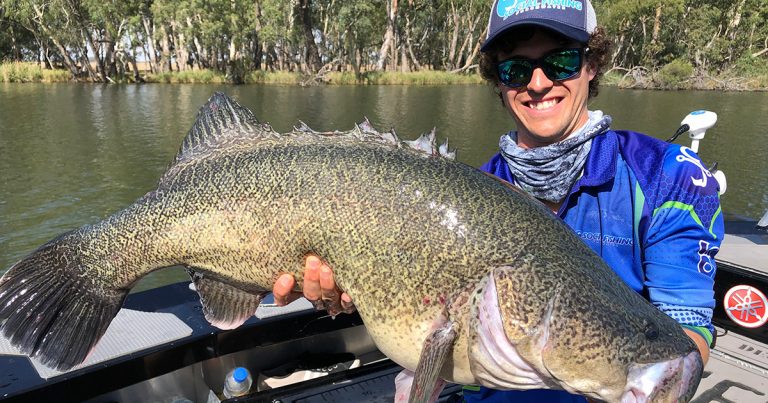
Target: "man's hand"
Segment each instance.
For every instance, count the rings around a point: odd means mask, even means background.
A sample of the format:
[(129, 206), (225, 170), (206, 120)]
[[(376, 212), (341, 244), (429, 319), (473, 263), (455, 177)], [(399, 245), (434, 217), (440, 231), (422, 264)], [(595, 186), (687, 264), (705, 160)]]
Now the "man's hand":
[(293, 291), (295, 280), (291, 274), (282, 274), (273, 286), (273, 292), (275, 303), (280, 306), (286, 305), (302, 296), (302, 295), (315, 305), (316, 309), (326, 309), (330, 315), (334, 316), (342, 312), (351, 313), (355, 311), (351, 298), (336, 285), (332, 271), (328, 265), (323, 262), (315, 255), (309, 255), (305, 262), (305, 266), (303, 286), (303, 293)]
[(706, 340), (699, 334), (692, 330), (688, 329), (683, 329), (686, 334), (693, 340), (700, 352), (704, 366), (708, 361), (710, 353), (710, 349), (708, 344)]

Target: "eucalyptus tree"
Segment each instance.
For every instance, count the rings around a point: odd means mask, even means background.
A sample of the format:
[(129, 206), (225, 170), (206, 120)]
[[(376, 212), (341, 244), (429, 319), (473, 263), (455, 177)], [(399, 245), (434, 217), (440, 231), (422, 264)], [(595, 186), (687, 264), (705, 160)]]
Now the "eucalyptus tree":
[[(6, 0), (0, 0), (0, 62), (8, 60), (31, 60), (38, 61), (45, 57), (42, 53), (45, 48), (41, 47), (33, 33), (26, 29), (14, 19), (16, 15), (9, 15), (10, 11)], [(47, 39), (42, 40), (47, 41)]]
[(140, 5), (139, 0), (106, 1), (100, 0), (70, 0), (71, 10), (79, 10), (78, 19), (83, 37), (91, 47), (100, 77), (100, 81), (111, 81), (117, 76), (122, 77), (126, 71), (125, 62), (132, 62), (135, 71), (137, 67), (133, 55), (126, 50), (126, 41), (137, 28), (137, 20), (132, 17), (138, 14)]
[(374, 50), (380, 45), (380, 33), (385, 25), (383, 17), (385, 15), (384, 4), (382, 0), (367, 1), (363, 0), (332, 0), (318, 6), (319, 25), (317, 29), (322, 39), (321, 43), (323, 50), (324, 63), (328, 63), (341, 71), (349, 66), (357, 75), (368, 65), (373, 64), (372, 57), (378, 58)]
[(691, 15), (690, 22), (692, 26), (690, 35), (693, 48), (693, 59), (697, 67), (705, 68), (713, 71), (720, 72), (728, 69), (741, 58), (762, 58), (763, 65), (768, 65), (768, 55), (758, 49), (768, 49), (768, 4), (763, 0), (738, 0), (734, 1), (716, 0), (708, 0), (695, 7), (691, 4)]
[(481, 0), (439, 0), (439, 15), (444, 15), (444, 29), (438, 30), (441, 34), (439, 40), (443, 45), (443, 69), (450, 71), (462, 71), (468, 69), (472, 65), (487, 31), (488, 11), (488, 2)]
[(629, 68), (640, 65), (648, 66), (652, 68), (676, 56), (675, 44), (680, 38), (681, 31), (687, 27), (680, 23), (684, 10), (686, 0), (611, 0), (601, 2), (596, 4), (597, 13), (601, 16), (600, 21), (614, 41), (614, 50), (612, 60), (614, 65)]
[(268, 68), (279, 70), (296, 70), (296, 61), (293, 54), (294, 48), (292, 39), (294, 19), (292, 17), (293, 10), (289, 2), (280, 0), (262, 0), (258, 2), (260, 6), (260, 13), (258, 17), (258, 21), (261, 27), (260, 34), (263, 43), (262, 47), (265, 51), (265, 57)]
[[(485, 32), (489, 2), (485, 0), (94, 0), (0, 0), (0, 58), (7, 60), (44, 60), (48, 66), (65, 66), (74, 77), (106, 82), (121, 78), (130, 70), (139, 82), (137, 59), (143, 61), (151, 72), (180, 71), (197, 68), (224, 71), (232, 82), (242, 82), (247, 72), (257, 70), (282, 70), (312, 73), (351, 69), (357, 73), (373, 70), (409, 71), (438, 69), (463, 73), (473, 68)], [(689, 65), (697, 74), (720, 74), (736, 67), (740, 71), (768, 74), (768, 1), (760, 0), (593, 0), (600, 20), (615, 43), (612, 58), (613, 67), (654, 71), (672, 63)]]
[(600, 17), (601, 25), (605, 26), (614, 40), (613, 65), (627, 68), (642, 66), (653, 69), (675, 60), (679, 60), (692, 65), (700, 72), (714, 71), (718, 72), (728, 68), (741, 57), (754, 54), (768, 47), (768, 4), (763, 0), (663, 0), (607, 0), (596, 2), (597, 12)]

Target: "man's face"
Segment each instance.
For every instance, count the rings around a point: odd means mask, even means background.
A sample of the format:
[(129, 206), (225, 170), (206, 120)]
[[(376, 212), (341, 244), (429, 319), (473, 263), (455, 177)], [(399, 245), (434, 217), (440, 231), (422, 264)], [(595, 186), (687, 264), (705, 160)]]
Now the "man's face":
[[(498, 84), (505, 106), (517, 123), (518, 133), (518, 144), (525, 149), (547, 145), (564, 139), (575, 130), (587, 122), (588, 118), (587, 102), (589, 90), (589, 81), (595, 77), (595, 70), (587, 63), (583, 63), (579, 75), (563, 81), (553, 81), (546, 76), (540, 67), (536, 67), (530, 81), (526, 86), (511, 88), (502, 84)], [(515, 56), (537, 59), (552, 50), (564, 47), (560, 42), (536, 29), (535, 33), (530, 39), (520, 42), (512, 51), (499, 53), (498, 60), (502, 61)], [(580, 47), (577, 43), (565, 45), (565, 47)]]

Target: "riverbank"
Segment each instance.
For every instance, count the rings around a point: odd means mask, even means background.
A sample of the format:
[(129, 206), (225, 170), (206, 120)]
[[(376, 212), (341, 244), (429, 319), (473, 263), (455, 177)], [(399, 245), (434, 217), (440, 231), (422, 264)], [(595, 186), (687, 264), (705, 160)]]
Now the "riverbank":
[[(695, 75), (690, 65), (672, 63), (654, 72), (641, 67), (631, 69), (615, 68), (608, 71), (602, 79), (601, 85), (632, 89), (758, 91), (768, 91), (768, 71), (757, 69), (747, 73), (731, 72), (715, 76), (709, 75)], [(394, 72), (368, 72), (357, 75), (351, 72), (331, 72), (314, 76), (299, 73), (279, 71), (272, 72), (255, 71), (246, 74), (244, 78), (245, 84), (267, 84), (308, 86), (313, 85), (439, 85), (480, 84), (484, 82), (478, 73), (459, 74), (442, 71), (423, 71), (406, 73)], [(10, 62), (12, 63), (0, 63), (0, 82), (24, 83), (28, 82), (49, 83), (73, 81), (68, 71), (43, 69), (35, 63)], [(225, 74), (214, 70), (192, 70), (188, 71), (163, 73), (146, 73), (142, 75), (143, 83), (196, 84), (225, 84), (229, 82)], [(133, 79), (126, 78), (122, 83), (136, 83)]]
[[(406, 73), (394, 72), (368, 72), (357, 75), (351, 72), (330, 72), (311, 76), (299, 73), (279, 71), (270, 72), (262, 71), (254, 71), (244, 75), (245, 84), (311, 85), (325, 84), (330, 85), (434, 85), (479, 84), (484, 82), (478, 74), (456, 74), (443, 71), (423, 71)], [(52, 70), (44, 69), (35, 63), (11, 62), (13, 63), (0, 63), (0, 82), (13, 82), (17, 83), (38, 82), (42, 83), (65, 82), (71, 82), (71, 76), (67, 70)], [(214, 70), (190, 70), (186, 71), (162, 73), (143, 73), (142, 78), (144, 83), (195, 84), (225, 84), (229, 82), (225, 74)], [(125, 83), (136, 83), (132, 78), (126, 77)]]
[(605, 73), (600, 85), (612, 86), (625, 89), (676, 90), (707, 90), (730, 91), (768, 91), (768, 71), (760, 71), (756, 73), (742, 73), (731, 71), (719, 75), (701, 74), (694, 74), (693, 68), (686, 65), (670, 64), (656, 71), (651, 71), (642, 67), (637, 67), (632, 69), (614, 68)]

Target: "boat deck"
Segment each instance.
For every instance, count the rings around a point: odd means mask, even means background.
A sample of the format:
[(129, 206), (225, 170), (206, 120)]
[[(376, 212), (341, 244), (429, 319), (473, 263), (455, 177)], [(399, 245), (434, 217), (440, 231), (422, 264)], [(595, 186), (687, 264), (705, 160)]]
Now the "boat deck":
[(726, 234), (716, 258), (719, 263), (738, 267), (762, 273), (768, 276), (768, 232), (760, 231), (755, 229), (756, 223), (751, 221), (737, 222), (729, 222), (726, 223)]

